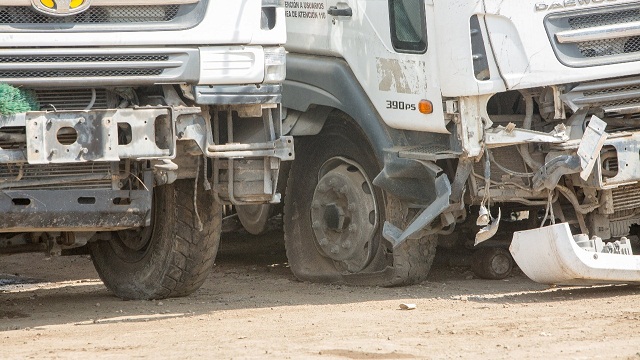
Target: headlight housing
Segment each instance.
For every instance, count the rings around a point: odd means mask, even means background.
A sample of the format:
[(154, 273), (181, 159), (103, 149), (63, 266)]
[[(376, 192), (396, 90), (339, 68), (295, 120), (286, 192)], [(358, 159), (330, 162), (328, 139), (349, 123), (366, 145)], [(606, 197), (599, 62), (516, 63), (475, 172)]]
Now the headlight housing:
[(284, 81), (286, 76), (286, 52), (284, 47), (279, 46), (277, 47), (265, 47), (264, 50), (265, 61), (264, 82), (267, 83), (280, 83)]

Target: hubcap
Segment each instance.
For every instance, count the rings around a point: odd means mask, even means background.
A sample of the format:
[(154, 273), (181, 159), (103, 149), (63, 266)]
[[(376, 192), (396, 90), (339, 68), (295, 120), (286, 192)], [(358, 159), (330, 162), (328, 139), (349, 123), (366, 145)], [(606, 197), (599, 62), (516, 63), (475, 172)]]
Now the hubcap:
[(351, 272), (357, 272), (365, 268), (371, 260), (374, 253), (374, 248), (371, 243), (377, 224), (376, 203), (372, 185), (362, 170), (355, 164), (343, 158), (333, 158), (323, 165), (318, 183), (314, 192), (311, 211), (312, 228), (318, 245), (326, 257), (343, 264), (346, 269)]
[(491, 269), (498, 274), (504, 274), (508, 272), (511, 266), (509, 257), (503, 254), (497, 254), (491, 261)]

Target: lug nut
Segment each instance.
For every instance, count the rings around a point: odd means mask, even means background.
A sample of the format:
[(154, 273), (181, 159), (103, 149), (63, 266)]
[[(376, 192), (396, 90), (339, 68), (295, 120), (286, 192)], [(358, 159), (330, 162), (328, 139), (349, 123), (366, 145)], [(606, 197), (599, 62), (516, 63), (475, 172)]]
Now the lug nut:
[(350, 224), (348, 228), (349, 232), (353, 232), (352, 233), (356, 231), (357, 230), (357, 226), (354, 224)]
[(342, 247), (342, 248), (346, 249), (351, 248), (352, 244), (351, 242), (347, 240), (348, 241), (343, 242)]
[(335, 246), (332, 246), (330, 251), (332, 254), (336, 254), (339, 253), (339, 247), (337, 245), (333, 245)]
[(86, 154), (88, 153), (88, 149), (86, 148), (82, 148), (81, 151), (81, 153)]
[(319, 244), (322, 246), (324, 246), (328, 245), (329, 242), (328, 241), (326, 238), (323, 238), (319, 240)]

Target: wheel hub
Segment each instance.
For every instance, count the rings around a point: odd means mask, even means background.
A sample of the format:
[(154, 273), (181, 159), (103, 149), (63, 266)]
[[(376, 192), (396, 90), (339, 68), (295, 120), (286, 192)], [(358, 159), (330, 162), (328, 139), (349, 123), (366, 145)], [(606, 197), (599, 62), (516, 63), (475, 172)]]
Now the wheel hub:
[(371, 260), (374, 251), (371, 240), (375, 232), (377, 216), (375, 198), (371, 184), (359, 168), (342, 160), (341, 163), (322, 175), (315, 189), (312, 203), (311, 216), (313, 230), (318, 245), (325, 256), (343, 264), (348, 271), (356, 272), (365, 268)]
[(511, 259), (506, 256), (502, 254), (500, 254), (496, 256), (491, 260), (491, 266), (495, 273), (500, 274), (504, 274), (508, 272), (511, 267)]

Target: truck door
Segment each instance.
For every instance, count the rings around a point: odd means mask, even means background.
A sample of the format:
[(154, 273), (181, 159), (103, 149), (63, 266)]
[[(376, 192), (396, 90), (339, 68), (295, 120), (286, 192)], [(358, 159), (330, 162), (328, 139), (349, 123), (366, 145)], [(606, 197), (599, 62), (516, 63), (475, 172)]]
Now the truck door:
[[(350, 65), (356, 77), (387, 125), (401, 129), (447, 133), (442, 108), (442, 101), (435, 54), (435, 41), (429, 45), (428, 36), (434, 37), (435, 31), (433, 24), (433, 0), (327, 0), (327, 16), (330, 23), (330, 47), (333, 53), (340, 54)], [(434, 108), (431, 114), (420, 113), (419, 104), (421, 100), (429, 100)]]
[(290, 51), (330, 55), (335, 55), (330, 53), (329, 41), (331, 30), (331, 19), (327, 15), (327, 0), (285, 0), (285, 15), (287, 23), (287, 49)]

